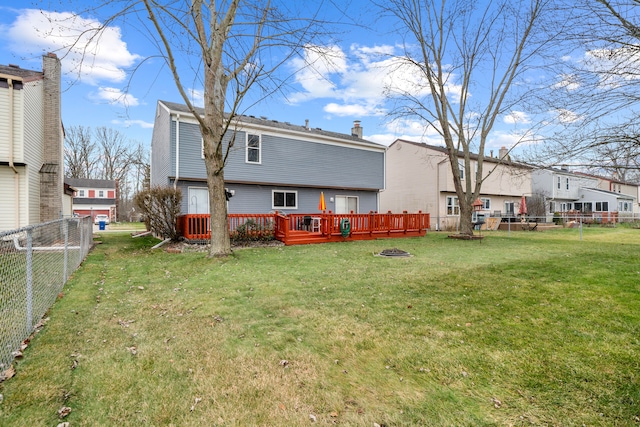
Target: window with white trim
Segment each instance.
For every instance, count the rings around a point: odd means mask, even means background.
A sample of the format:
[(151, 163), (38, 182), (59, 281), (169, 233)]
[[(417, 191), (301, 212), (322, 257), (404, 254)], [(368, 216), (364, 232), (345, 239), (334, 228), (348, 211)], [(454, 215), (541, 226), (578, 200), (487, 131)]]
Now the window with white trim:
[(99, 190), (98, 193), (98, 197), (100, 198), (104, 198), (104, 192), (103, 190)]
[(297, 209), (297, 191), (292, 191), (272, 190), (272, 209)]
[(78, 190), (78, 197), (85, 197), (85, 190)]
[(460, 211), (458, 197), (452, 196), (447, 196), (446, 201), (447, 210), (446, 213), (448, 215), (456, 215), (456, 216), (460, 214)]
[(566, 186), (566, 190), (569, 190), (569, 178), (567, 178), (569, 177), (565, 178)]
[(507, 216), (508, 215), (514, 215), (515, 211), (515, 203), (511, 201), (506, 201), (504, 204), (505, 209), (504, 210)]
[(261, 139), (260, 135), (251, 134), (247, 134), (246, 141), (246, 162), (250, 163), (261, 164)]
[(561, 178), (559, 175), (557, 178), (557, 189), (561, 189)]
[(480, 199), (482, 203), (482, 210), (490, 210), (491, 208), (491, 202), (490, 198), (480, 198)]
[(608, 212), (609, 208), (608, 207), (608, 202), (596, 202), (596, 211), (601, 212)]
[(348, 196), (336, 195), (335, 198), (335, 213), (338, 214), (358, 213), (358, 196)]

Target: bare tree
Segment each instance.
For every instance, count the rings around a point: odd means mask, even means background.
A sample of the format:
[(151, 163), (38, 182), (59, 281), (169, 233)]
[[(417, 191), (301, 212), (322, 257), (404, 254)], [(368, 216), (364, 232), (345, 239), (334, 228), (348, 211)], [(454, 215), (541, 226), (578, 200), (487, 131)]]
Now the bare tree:
[(98, 160), (96, 153), (96, 146), (92, 139), (91, 127), (77, 126), (71, 126), (65, 130), (64, 158), (65, 166), (65, 175), (71, 178), (92, 178), (96, 172)]
[[(237, 0), (217, 1), (195, 0), (188, 2), (164, 2), (153, 0), (143, 0), (146, 18), (150, 19), (159, 49), (185, 103), (199, 124), (203, 140), (211, 219), (211, 244), (209, 256), (225, 256), (231, 253), (224, 183), (224, 171), (226, 160), (235, 142), (235, 120), (251, 88), (261, 89), (265, 95), (281, 87), (274, 70), (313, 41), (318, 34), (316, 26), (320, 24), (316, 16), (304, 16), (292, 8), (306, 3), (282, 2), (266, 0)], [(195, 81), (203, 82), (204, 114), (200, 115), (192, 101), (190, 86)], [(189, 57), (199, 65), (189, 70), (181, 67), (181, 61)]]
[[(473, 235), (472, 204), (479, 196), (483, 177), (483, 164), (486, 143), (498, 117), (509, 110), (524, 94), (514, 91), (516, 82), (539, 55), (542, 48), (551, 40), (541, 36), (538, 26), (548, 5), (546, 0), (489, 2), (432, 0), (389, 0), (379, 5), (389, 15), (397, 20), (400, 31), (406, 33), (405, 54), (401, 59), (403, 68), (408, 65), (414, 72), (414, 80), (395, 85), (388, 90), (398, 104), (394, 113), (397, 117), (417, 119), (438, 132), (446, 145), (460, 210), (460, 234)], [(473, 152), (477, 152), (477, 168), (474, 174), (471, 159)], [(467, 172), (461, 177), (461, 168)]]
[(101, 166), (100, 171), (99, 178), (109, 180), (122, 180), (127, 174), (129, 170), (131, 158), (130, 145), (125, 135), (118, 131), (111, 128), (99, 127), (95, 131), (95, 136), (99, 149)]
[(557, 131), (549, 138), (556, 143), (547, 145), (547, 150), (540, 158), (548, 164), (568, 164), (623, 177), (634, 177), (637, 169), (640, 134), (637, 124), (637, 118), (640, 113), (640, 22), (640, 0), (572, 0), (566, 2), (567, 16), (571, 19), (563, 37), (567, 56), (572, 55), (572, 61), (565, 61), (563, 69), (558, 70), (557, 91), (546, 99), (548, 108), (565, 112), (566, 120), (560, 122)]

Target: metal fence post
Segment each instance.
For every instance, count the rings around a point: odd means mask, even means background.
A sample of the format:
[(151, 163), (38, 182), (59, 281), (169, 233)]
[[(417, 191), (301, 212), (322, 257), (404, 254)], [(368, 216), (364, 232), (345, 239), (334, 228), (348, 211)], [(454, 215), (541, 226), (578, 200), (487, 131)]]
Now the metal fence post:
[(579, 232), (580, 237), (580, 241), (582, 241), (583, 225), (582, 219), (582, 215), (580, 215), (580, 224), (579, 229), (580, 227), (580, 234)]
[(68, 219), (63, 219), (63, 225), (62, 223), (63, 228), (64, 240), (64, 253), (63, 258), (64, 256), (63, 267), (63, 279), (62, 286), (68, 278), (68, 268), (69, 246), (69, 240)]
[(33, 244), (32, 229), (27, 229), (26, 264), (26, 328), (28, 333), (30, 333), (32, 329), (33, 305)]

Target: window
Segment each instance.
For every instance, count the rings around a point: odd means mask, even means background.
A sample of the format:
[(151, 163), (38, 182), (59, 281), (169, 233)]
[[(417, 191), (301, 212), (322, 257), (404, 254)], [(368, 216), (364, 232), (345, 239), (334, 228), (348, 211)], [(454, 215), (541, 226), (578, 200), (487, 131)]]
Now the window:
[(480, 199), (482, 203), (482, 210), (490, 210), (491, 208), (491, 203), (489, 198), (480, 198)]
[(459, 215), (460, 212), (459, 207), (459, 202), (457, 197), (451, 196), (447, 196), (446, 200), (447, 206), (447, 215)]
[(549, 204), (549, 213), (553, 213), (555, 212), (555, 208), (556, 202), (552, 201), (550, 201)]
[(285, 191), (273, 190), (272, 195), (272, 209), (297, 209), (297, 191)]
[(85, 197), (85, 190), (78, 190), (78, 197)]
[(104, 192), (103, 190), (99, 190), (98, 193), (98, 197), (100, 198), (104, 198)]
[(558, 176), (557, 179), (557, 189), (561, 189), (561, 177)]
[(335, 196), (335, 213), (339, 214), (352, 213), (350, 212), (358, 213), (358, 197), (354, 196)]
[(608, 207), (608, 202), (596, 202), (596, 211), (603, 212), (608, 212), (609, 208)]
[(567, 178), (569, 177), (565, 178), (566, 184), (566, 190), (569, 190), (569, 178)]
[(583, 208), (583, 204), (580, 202), (575, 202), (573, 205), (574, 210), (576, 210), (582, 212)]
[(459, 167), (460, 178), (461, 180), (465, 179), (464, 174), (465, 171), (464, 162), (460, 160), (458, 161)]
[(246, 149), (246, 162), (260, 164), (261, 162), (261, 140), (260, 135), (247, 134)]
[(504, 205), (505, 209), (504, 209), (507, 216), (513, 216), (515, 211), (515, 206), (514, 202), (510, 201), (506, 201)]
[(618, 210), (622, 212), (630, 212), (631, 210), (631, 203), (630, 203), (626, 201), (620, 201), (619, 204), (619, 208)]

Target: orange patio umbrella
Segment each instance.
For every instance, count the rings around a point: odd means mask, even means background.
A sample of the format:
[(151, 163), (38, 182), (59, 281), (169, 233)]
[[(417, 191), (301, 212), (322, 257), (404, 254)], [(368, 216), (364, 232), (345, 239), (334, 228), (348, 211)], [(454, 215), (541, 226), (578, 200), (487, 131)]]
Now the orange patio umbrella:
[(325, 202), (324, 193), (322, 192), (321, 191), (320, 196), (318, 208), (321, 212), (322, 211), (326, 210), (326, 206)]

